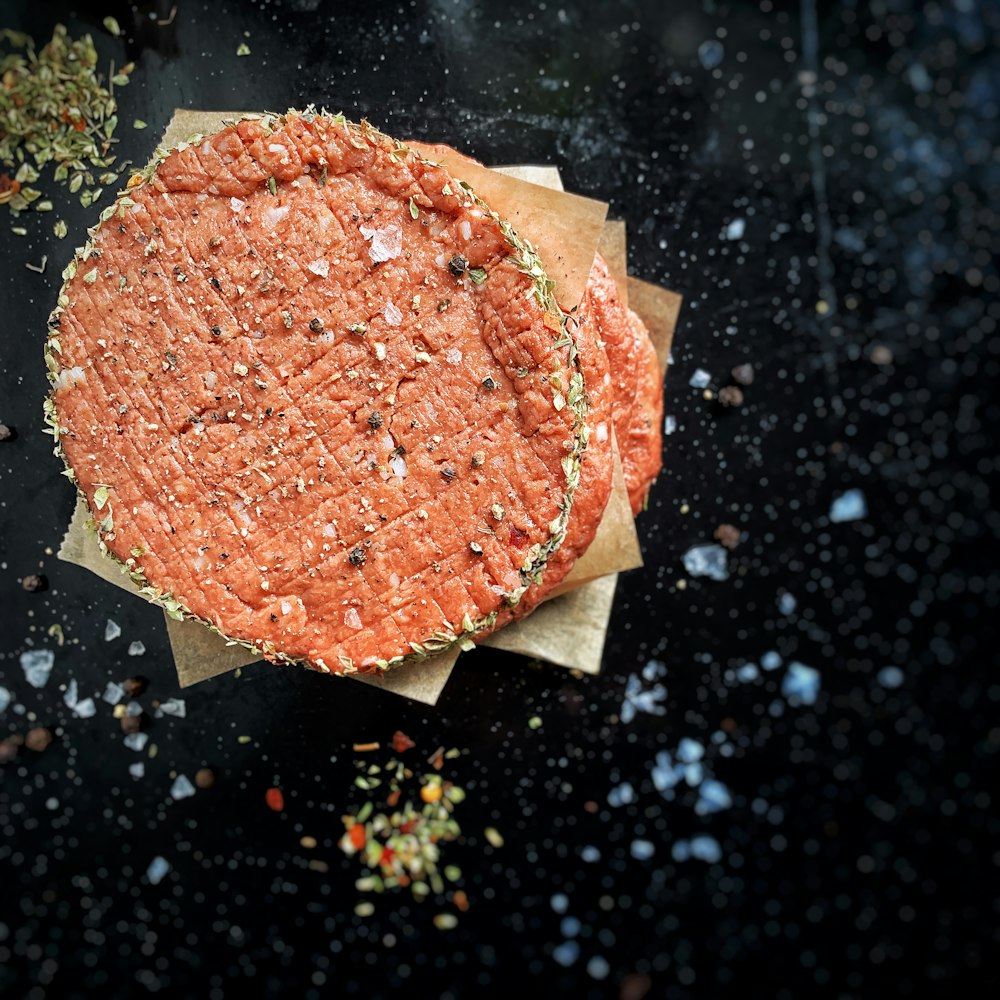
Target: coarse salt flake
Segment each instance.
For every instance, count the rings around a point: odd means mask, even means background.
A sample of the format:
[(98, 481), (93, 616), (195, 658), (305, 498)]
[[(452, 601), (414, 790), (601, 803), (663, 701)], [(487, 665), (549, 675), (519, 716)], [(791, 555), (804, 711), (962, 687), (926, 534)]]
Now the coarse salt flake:
[(289, 206), (280, 206), (273, 208), (268, 208), (265, 212), (265, 219), (268, 225), (272, 228), (287, 216), (290, 210)]
[(387, 323), (392, 326), (400, 326), (403, 317), (401, 311), (391, 300), (386, 302), (385, 306), (383, 310), (383, 314)]
[(373, 263), (381, 263), (398, 257), (402, 251), (402, 228), (397, 224), (393, 223), (376, 230), (366, 226), (360, 226), (360, 231), (365, 240), (370, 242), (369, 255)]

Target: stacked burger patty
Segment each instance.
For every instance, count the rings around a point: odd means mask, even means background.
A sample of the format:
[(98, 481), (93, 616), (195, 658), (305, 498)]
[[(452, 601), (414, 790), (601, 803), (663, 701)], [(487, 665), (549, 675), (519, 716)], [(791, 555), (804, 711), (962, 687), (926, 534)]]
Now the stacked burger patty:
[(661, 381), (655, 353), (640, 319), (626, 310), (603, 260), (596, 258), (580, 309), (565, 313), (539, 256), (459, 178), (370, 127), (328, 115), (291, 113), (242, 120), (160, 156), (108, 210), (70, 267), (50, 327), (47, 355), (53, 387), (47, 411), (64, 458), (92, 513), (104, 550), (174, 616), (195, 618), (274, 661), (300, 662), (331, 673), (378, 669), (474, 640), (533, 609), (560, 583), (593, 539), (611, 491), (614, 438), (618, 443), (633, 511), (638, 511), (660, 466)]

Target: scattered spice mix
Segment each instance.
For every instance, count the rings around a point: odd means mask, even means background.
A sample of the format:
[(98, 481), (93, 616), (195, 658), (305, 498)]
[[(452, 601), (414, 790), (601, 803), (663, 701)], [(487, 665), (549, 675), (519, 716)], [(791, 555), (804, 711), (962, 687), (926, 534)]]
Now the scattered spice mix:
[[(408, 887), (418, 901), (433, 893), (441, 898), (462, 876), (457, 866), (441, 864), (441, 846), (458, 838), (462, 831), (453, 814), (455, 809), (465, 798), (464, 790), (439, 773), (418, 774), (393, 757), (384, 765), (356, 761), (361, 772), (355, 780), (356, 786), (365, 790), (380, 790), (380, 794), (365, 802), (354, 814), (342, 816), (345, 832), (338, 844), (347, 856), (358, 856), (369, 872), (355, 883), (359, 891), (376, 893)], [(458, 758), (460, 751), (438, 749), (428, 763), (433, 768), (442, 768), (445, 761)], [(413, 747), (413, 743), (403, 732), (396, 732), (391, 744), (398, 754)], [(458, 910), (465, 911), (469, 905), (465, 892), (452, 888), (450, 898)], [(445, 915), (444, 926), (454, 926), (451, 915)]]
[(63, 25), (56, 25), (51, 40), (39, 51), (30, 35), (8, 29), (0, 30), (0, 156), (0, 205), (6, 205), (14, 217), (31, 207), (38, 211), (50, 211), (53, 206), (33, 184), (38, 180), (40, 169), (53, 162), (55, 181), (66, 184), (72, 193), (80, 192), (80, 202), (87, 206), (97, 200), (104, 185), (114, 183), (118, 175), (110, 170), (116, 159), (111, 150), (118, 121), (113, 87), (127, 85), (134, 64), (128, 64), (116, 72), (112, 63), (107, 87), (97, 68), (98, 55), (90, 34), (74, 41)]

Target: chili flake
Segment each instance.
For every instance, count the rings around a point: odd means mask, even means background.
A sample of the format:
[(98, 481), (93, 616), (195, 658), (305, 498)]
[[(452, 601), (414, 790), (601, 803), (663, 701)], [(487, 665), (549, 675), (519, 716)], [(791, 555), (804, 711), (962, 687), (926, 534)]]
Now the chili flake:
[(392, 740), (392, 747), (398, 754), (414, 747), (415, 743), (407, 735), (401, 731), (397, 730), (394, 734)]

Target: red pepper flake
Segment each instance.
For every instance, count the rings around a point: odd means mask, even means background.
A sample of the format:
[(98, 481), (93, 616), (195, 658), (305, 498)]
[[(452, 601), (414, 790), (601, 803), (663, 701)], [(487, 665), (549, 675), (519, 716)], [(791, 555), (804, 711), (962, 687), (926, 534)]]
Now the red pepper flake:
[(444, 747), (439, 747), (429, 759), (428, 763), (436, 770), (441, 770), (443, 765), (444, 755)]
[(381, 745), (377, 742), (371, 742), (367, 743), (355, 743), (352, 748), (354, 752), (369, 752), (378, 750)]
[(283, 794), (279, 787), (270, 787), (265, 794), (265, 799), (268, 806), (272, 811), (278, 812), (282, 812), (285, 806)]
[(516, 526), (511, 524), (510, 531), (510, 540), (513, 545), (518, 548), (522, 548), (528, 543), (528, 534)]
[(401, 796), (401, 788), (397, 788), (388, 795), (387, 804), (390, 808), (395, 808), (399, 801)]
[(392, 738), (392, 747), (395, 752), (401, 753), (415, 746), (415, 743), (405, 734), (401, 731), (396, 730)]
[(350, 828), (349, 833), (350, 841), (356, 850), (360, 850), (364, 848), (366, 840), (366, 830), (364, 824), (356, 824)]
[(465, 892), (461, 890), (456, 890), (453, 895), (453, 903), (458, 910), (462, 912), (467, 912), (469, 908), (469, 904), (467, 896)]
[(72, 126), (77, 131), (85, 131), (87, 126), (85, 121), (78, 111), (74, 116), (70, 113), (69, 109), (63, 109), (60, 115), (61, 120), (65, 123)]

